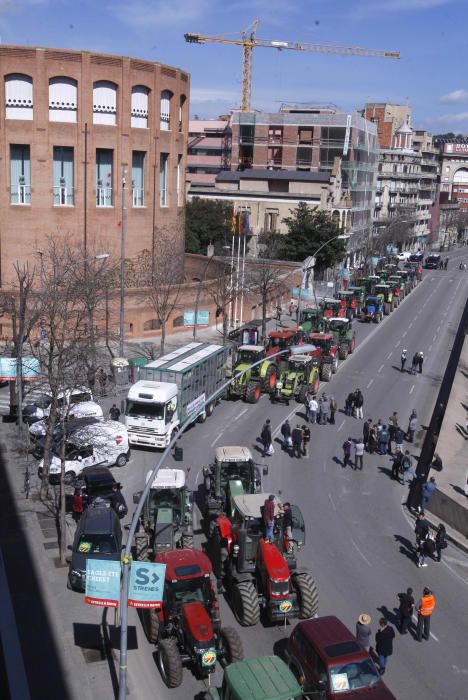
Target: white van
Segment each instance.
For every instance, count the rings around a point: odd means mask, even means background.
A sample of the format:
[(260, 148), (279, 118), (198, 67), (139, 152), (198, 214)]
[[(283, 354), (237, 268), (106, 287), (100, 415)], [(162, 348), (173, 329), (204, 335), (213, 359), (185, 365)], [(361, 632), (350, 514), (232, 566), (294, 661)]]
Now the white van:
[[(104, 417), (102, 409), (99, 404), (93, 401), (86, 401), (71, 405), (66, 416), (67, 423), (69, 423), (89, 418), (93, 418), (97, 421), (103, 421)], [(37, 440), (45, 436), (47, 431), (48, 417), (46, 417), (33, 423), (29, 427), (29, 432), (31, 440)]]
[[(119, 422), (110, 420), (86, 426), (74, 432), (72, 437), (66, 444), (65, 481), (67, 485), (72, 484), (75, 479), (82, 471), (86, 467), (95, 465), (124, 467), (130, 457), (130, 452), (127, 429), (124, 425)], [(49, 483), (56, 483), (60, 482), (61, 460), (59, 455), (53, 454), (49, 471)], [(43, 460), (40, 461), (38, 470), (39, 476), (42, 476), (43, 468)]]
[[(41, 397), (33, 403), (29, 404), (26, 401), (23, 407), (23, 420), (27, 423), (32, 423), (47, 417), (50, 413), (50, 407), (52, 400), (50, 392), (45, 390)], [(94, 402), (93, 395), (90, 389), (85, 387), (79, 387), (72, 389), (68, 389), (59, 393), (57, 405), (59, 411), (66, 412), (75, 404), (86, 402)]]

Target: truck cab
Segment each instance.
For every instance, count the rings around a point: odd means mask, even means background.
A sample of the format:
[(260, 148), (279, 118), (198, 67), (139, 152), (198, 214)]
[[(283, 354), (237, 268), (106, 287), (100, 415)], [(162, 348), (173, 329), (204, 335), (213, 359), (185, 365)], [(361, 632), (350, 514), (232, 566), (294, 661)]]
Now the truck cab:
[(130, 444), (164, 448), (169, 444), (174, 430), (178, 428), (180, 422), (177, 409), (178, 397), (178, 389), (176, 384), (151, 381), (147, 380), (140, 380), (130, 387), (126, 401), (125, 416), (125, 422), (128, 431)]

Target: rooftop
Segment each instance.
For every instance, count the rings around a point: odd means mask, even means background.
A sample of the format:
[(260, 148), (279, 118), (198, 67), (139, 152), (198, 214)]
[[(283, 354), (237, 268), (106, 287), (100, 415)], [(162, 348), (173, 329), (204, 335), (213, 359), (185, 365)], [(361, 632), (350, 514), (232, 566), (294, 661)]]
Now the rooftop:
[(330, 178), (330, 172), (281, 170), (259, 169), (248, 169), (246, 170), (237, 172), (231, 171), (222, 171), (216, 177), (216, 182), (238, 182), (241, 180), (278, 180), (316, 182), (329, 182)]

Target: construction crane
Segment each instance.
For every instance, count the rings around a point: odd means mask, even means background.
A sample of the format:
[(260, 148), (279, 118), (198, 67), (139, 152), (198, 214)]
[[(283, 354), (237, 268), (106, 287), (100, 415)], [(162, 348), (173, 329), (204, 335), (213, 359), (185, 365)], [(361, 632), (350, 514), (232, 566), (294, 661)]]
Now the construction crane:
[(328, 53), (372, 57), (399, 59), (401, 53), (394, 51), (387, 51), (368, 49), (358, 47), (330, 44), (304, 43), (278, 40), (262, 39), (256, 37), (258, 20), (254, 20), (251, 31), (243, 30), (241, 39), (228, 39), (223, 36), (205, 36), (193, 33), (186, 33), (184, 37), (186, 42), (200, 44), (211, 42), (243, 46), (242, 59), (242, 82), (241, 111), (250, 111), (251, 102), (252, 56), (254, 47), (272, 48), (279, 50), (292, 50), (310, 52)]

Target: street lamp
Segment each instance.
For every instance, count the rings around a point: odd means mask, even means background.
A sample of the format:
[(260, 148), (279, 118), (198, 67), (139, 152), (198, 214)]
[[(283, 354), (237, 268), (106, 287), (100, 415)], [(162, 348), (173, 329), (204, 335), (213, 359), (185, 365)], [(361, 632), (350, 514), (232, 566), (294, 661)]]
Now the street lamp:
[(120, 327), (119, 338), (119, 351), (120, 357), (124, 357), (124, 315), (125, 293), (125, 212), (125, 206), (126, 168), (122, 172), (121, 206), (121, 240), (120, 263), (120, 316), (119, 323)]
[[(180, 428), (179, 432), (173, 436), (160, 458), (154, 467), (150, 476), (147, 480), (133, 515), (124, 552), (122, 558), (123, 569), (122, 574), (122, 583), (120, 605), (120, 646), (119, 669), (119, 691), (118, 700), (126, 700), (127, 674), (128, 610), (129, 580), (132, 544), (136, 531), (143, 506), (156, 476), (163, 463), (169, 455), (177, 440), (193, 422), (193, 416), (187, 418)], [(237, 373), (223, 384), (218, 390), (204, 400), (203, 408), (218, 399), (234, 380), (249, 372), (255, 367), (261, 365), (264, 360), (259, 360), (243, 370)], [(316, 350), (316, 346), (312, 344), (303, 344), (290, 347), (270, 355), (269, 360), (286, 353), (295, 354), (310, 353)]]
[[(346, 234), (340, 234), (329, 239), (319, 246), (319, 248), (310, 256), (306, 259), (305, 264), (303, 268), (303, 278), (308, 271), (313, 271), (315, 266), (317, 256), (323, 248), (324, 248), (330, 243), (336, 240), (346, 240), (350, 238), (350, 236)], [(297, 323), (301, 322), (300, 321), (300, 316), (302, 296), (302, 288), (303, 280), (302, 278), (300, 284), (298, 301), (297, 314)]]

